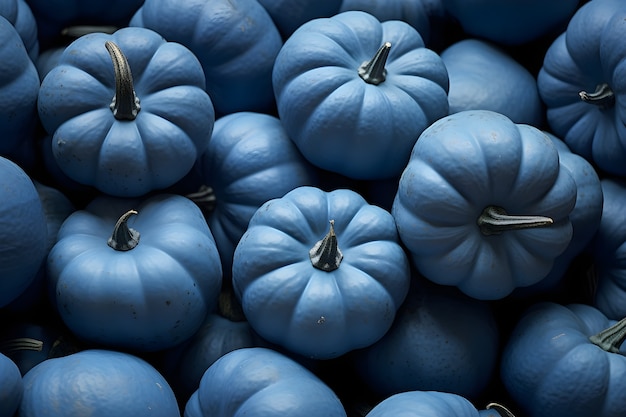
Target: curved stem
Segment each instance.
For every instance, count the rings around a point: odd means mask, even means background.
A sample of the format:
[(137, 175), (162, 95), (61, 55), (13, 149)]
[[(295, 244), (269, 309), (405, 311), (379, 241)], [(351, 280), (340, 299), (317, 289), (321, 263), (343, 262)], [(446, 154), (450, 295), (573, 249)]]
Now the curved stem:
[(114, 67), (116, 91), (110, 106), (115, 118), (119, 120), (134, 120), (140, 110), (140, 101), (135, 92), (131, 70), (125, 55), (122, 52), (118, 45), (110, 41), (106, 41), (105, 46), (110, 55)]
[(42, 340), (35, 339), (27, 337), (17, 338), (8, 340), (0, 341), (0, 352), (7, 352), (24, 350), (37, 351), (42, 351), (44, 343)]
[(482, 233), (485, 235), (499, 234), (505, 231), (541, 227), (548, 226), (554, 223), (550, 217), (529, 215), (509, 215), (503, 208), (495, 206), (488, 206), (477, 219), (477, 223)]
[(334, 228), (334, 220), (329, 220), (330, 225), (329, 230), (322, 240), (318, 241), (309, 252), (310, 259), (313, 266), (324, 271), (329, 272), (338, 268), (343, 258), (343, 256), (338, 246), (337, 239)]
[(363, 63), (359, 68), (358, 71), (359, 76), (367, 83), (377, 85), (385, 81), (386, 75), (386, 71), (385, 67), (391, 46), (391, 42), (385, 42), (378, 50), (372, 59)]
[(579, 92), (579, 96), (581, 100), (587, 103), (593, 104), (598, 106), (602, 108), (607, 108), (613, 106), (615, 100), (614, 93), (611, 88), (606, 82), (601, 84), (597, 85), (595, 90), (592, 94), (585, 91)]
[(130, 210), (123, 214), (118, 220), (111, 236), (108, 240), (108, 246), (119, 251), (127, 251), (136, 247), (139, 242), (140, 234), (136, 230), (129, 228), (127, 222), (130, 217), (138, 212), (134, 210)]
[(497, 403), (489, 403), (486, 407), (487, 411), (491, 409), (496, 410), (499, 415), (503, 417), (515, 417), (513, 413), (505, 407)]
[(622, 344), (626, 339), (626, 317), (608, 328), (589, 338), (592, 343), (598, 346), (607, 352), (618, 353), (620, 352), (620, 348)]

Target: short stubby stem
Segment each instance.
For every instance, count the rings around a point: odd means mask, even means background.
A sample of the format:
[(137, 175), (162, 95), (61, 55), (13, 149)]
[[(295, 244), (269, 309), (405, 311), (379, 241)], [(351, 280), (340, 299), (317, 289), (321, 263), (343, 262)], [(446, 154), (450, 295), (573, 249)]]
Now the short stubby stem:
[(503, 208), (495, 206), (487, 206), (477, 219), (477, 223), (481, 231), (484, 235), (490, 235), (499, 234), (505, 231), (514, 230), (543, 227), (553, 224), (553, 220), (549, 217), (533, 215), (509, 215)]
[(334, 228), (334, 220), (330, 220), (330, 225), (328, 233), (324, 237), (324, 238), (317, 242), (309, 252), (310, 259), (313, 266), (324, 271), (328, 272), (338, 269), (343, 257), (343, 255), (338, 246), (337, 237)]
[(614, 93), (610, 86), (606, 82), (601, 84), (597, 85), (595, 91), (591, 93), (584, 91), (579, 92), (579, 96), (581, 100), (587, 103), (593, 104), (598, 106), (602, 108), (608, 108), (613, 106), (615, 101)]
[(133, 215), (137, 215), (137, 211), (133, 210), (129, 210), (119, 218), (115, 226), (112, 234), (107, 243), (108, 246), (118, 251), (127, 251), (136, 247), (139, 242), (140, 236), (139, 232), (129, 227), (127, 223), (129, 218)]
[(115, 94), (110, 105), (112, 111), (115, 118), (119, 120), (134, 120), (137, 116), (140, 110), (140, 101), (135, 92), (132, 74), (126, 57), (122, 52), (118, 45), (110, 41), (106, 41), (105, 46), (110, 55), (113, 64), (115, 77)]
[(359, 76), (367, 83), (377, 85), (385, 81), (387, 73), (385, 67), (391, 46), (391, 42), (385, 42), (378, 50), (372, 59), (363, 63), (359, 68), (358, 71)]
[(608, 328), (589, 338), (591, 342), (608, 352), (615, 353), (619, 353), (621, 346), (626, 339), (626, 317)]

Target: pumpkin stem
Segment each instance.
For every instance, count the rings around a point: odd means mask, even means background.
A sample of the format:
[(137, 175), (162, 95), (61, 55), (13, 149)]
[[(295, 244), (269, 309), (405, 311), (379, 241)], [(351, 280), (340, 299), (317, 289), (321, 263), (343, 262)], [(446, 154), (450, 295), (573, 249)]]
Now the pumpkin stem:
[(581, 100), (587, 103), (593, 104), (598, 106), (602, 108), (607, 108), (613, 106), (615, 100), (614, 93), (610, 87), (607, 83), (597, 84), (595, 91), (591, 93), (584, 91), (579, 92), (579, 96)]
[(329, 272), (338, 268), (343, 258), (343, 255), (338, 246), (337, 239), (334, 228), (334, 220), (329, 220), (330, 225), (328, 233), (324, 237), (324, 238), (317, 242), (309, 252), (309, 255), (313, 266), (324, 271)]
[(477, 219), (477, 223), (482, 233), (486, 235), (500, 234), (504, 231), (548, 226), (554, 223), (550, 217), (527, 215), (509, 215), (503, 208), (495, 206), (488, 206)]
[(110, 105), (112, 111), (114, 116), (117, 120), (134, 120), (140, 110), (140, 101), (135, 92), (133, 82), (131, 71), (126, 57), (122, 52), (118, 45), (110, 41), (106, 41), (105, 46), (110, 55), (113, 64), (115, 76), (115, 94)]
[(119, 251), (127, 251), (136, 247), (139, 242), (140, 234), (135, 230), (129, 227), (127, 222), (131, 215), (137, 215), (137, 211), (133, 210), (130, 210), (123, 214), (118, 220), (115, 226), (112, 234), (107, 243), (112, 248)]
[(487, 410), (493, 409), (494, 410), (502, 417), (515, 417), (513, 413), (505, 407), (504, 406), (497, 403), (489, 403), (486, 407)]
[(42, 351), (44, 342), (40, 340), (27, 337), (21, 337), (8, 340), (0, 341), (0, 352), (8, 352), (24, 350), (35, 351)]
[(202, 184), (197, 191), (186, 194), (185, 196), (194, 202), (198, 206), (199, 206), (204, 213), (211, 213), (215, 208), (217, 199), (213, 188), (209, 186)]
[(363, 63), (358, 70), (359, 75), (366, 83), (377, 85), (385, 81), (387, 72), (385, 67), (391, 46), (391, 42), (385, 42), (378, 50), (372, 59)]
[(626, 339), (626, 318), (619, 321), (610, 327), (589, 338), (592, 343), (598, 346), (607, 352), (618, 353), (620, 352), (620, 348), (622, 344)]

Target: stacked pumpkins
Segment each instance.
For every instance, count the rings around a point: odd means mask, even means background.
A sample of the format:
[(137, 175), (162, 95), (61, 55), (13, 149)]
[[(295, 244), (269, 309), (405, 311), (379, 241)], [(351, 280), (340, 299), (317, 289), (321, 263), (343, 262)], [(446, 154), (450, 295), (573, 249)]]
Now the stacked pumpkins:
[(362, 0), (151, 0), (105, 2), (6, 0), (0, 8), (0, 59), (2, 63), (0, 168), (2, 172), (0, 310), (0, 417), (77, 416), (319, 416), (323, 417), (438, 416), (620, 416), (626, 414), (626, 303), (626, 273), (624, 266), (626, 183), (625, 74), (626, 5), (620, 0), (567, 1), (421, 0), (368, 1)]

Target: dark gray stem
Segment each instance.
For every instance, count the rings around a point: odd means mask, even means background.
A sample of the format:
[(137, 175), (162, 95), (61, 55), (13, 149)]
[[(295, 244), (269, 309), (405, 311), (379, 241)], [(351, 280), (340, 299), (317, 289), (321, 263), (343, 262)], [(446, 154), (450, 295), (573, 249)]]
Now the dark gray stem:
[(620, 347), (626, 339), (626, 317), (608, 328), (589, 338), (592, 343), (598, 346), (607, 352), (618, 353), (620, 352)]
[(110, 55), (113, 64), (115, 76), (115, 95), (112, 100), (110, 107), (116, 119), (121, 120), (134, 120), (137, 116), (140, 109), (140, 101), (135, 92), (132, 74), (126, 57), (122, 52), (118, 45), (111, 41), (106, 41), (105, 46)]
[(385, 67), (391, 46), (391, 42), (385, 42), (378, 50), (372, 59), (363, 63), (358, 70), (359, 76), (366, 82), (372, 84), (377, 85), (385, 81), (386, 75), (386, 71)]
[(610, 86), (606, 82), (601, 84), (597, 85), (595, 90), (592, 94), (585, 91), (579, 92), (579, 96), (581, 100), (587, 103), (593, 104), (598, 106), (602, 108), (607, 108), (613, 106), (615, 101), (614, 93)]
[(334, 220), (330, 220), (330, 225), (329, 230), (322, 240), (318, 241), (309, 252), (310, 259), (313, 266), (324, 271), (329, 272), (338, 268), (343, 258), (343, 256), (338, 246), (337, 239), (334, 228)]
[(140, 236), (139, 232), (129, 227), (127, 223), (129, 218), (133, 215), (137, 215), (137, 211), (133, 210), (130, 210), (123, 214), (118, 220), (111, 236), (108, 240), (108, 245), (115, 250), (122, 251), (127, 251), (136, 247), (139, 242)]
[(40, 340), (27, 337), (22, 337), (3, 341), (0, 342), (0, 352), (8, 352), (24, 350), (37, 351), (42, 351), (43, 349), (44, 342)]
[(505, 407), (497, 403), (491, 403), (486, 406), (487, 411), (492, 409), (496, 411), (501, 417), (515, 417), (513, 413)]
[(550, 217), (531, 215), (509, 215), (503, 208), (495, 206), (488, 206), (477, 219), (477, 223), (481, 231), (485, 235), (499, 234), (506, 231), (542, 227), (548, 226), (554, 223)]

